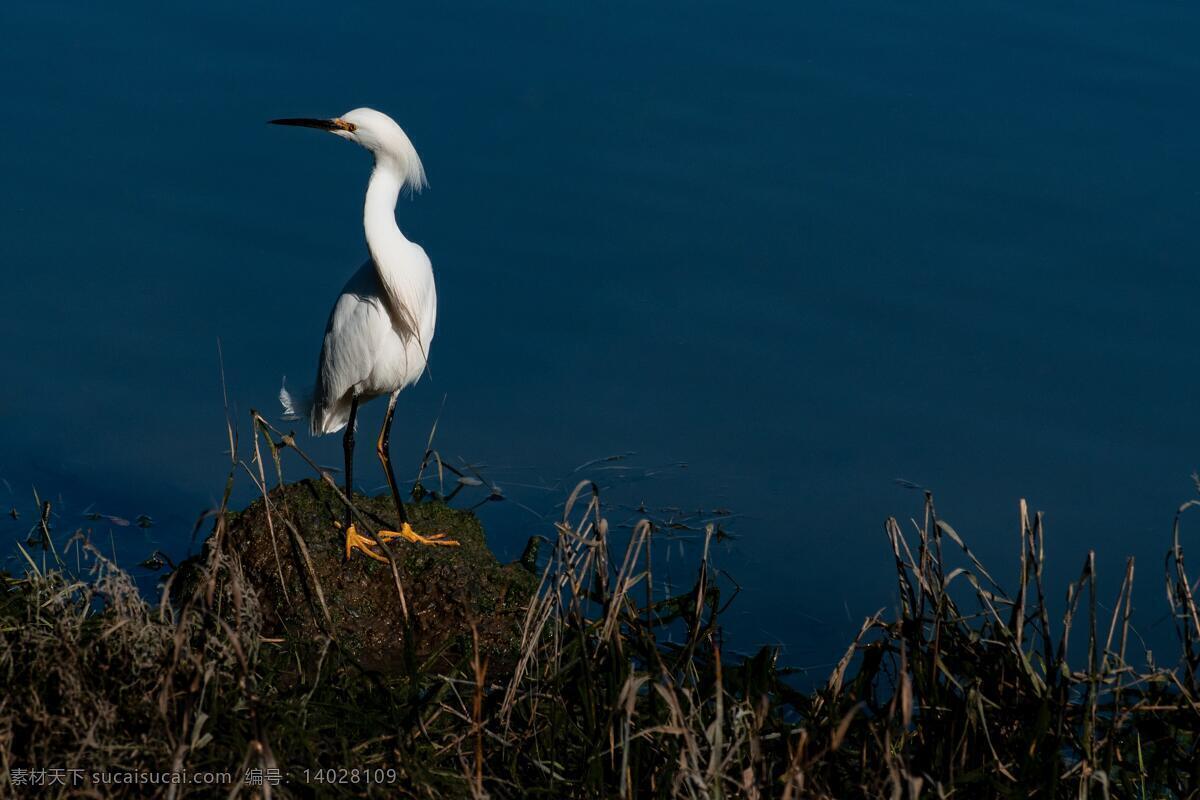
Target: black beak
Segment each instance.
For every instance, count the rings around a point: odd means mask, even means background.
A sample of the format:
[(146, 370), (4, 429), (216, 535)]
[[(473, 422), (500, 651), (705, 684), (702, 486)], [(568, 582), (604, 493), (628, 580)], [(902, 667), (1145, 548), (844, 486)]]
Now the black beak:
[(313, 128), (326, 131), (332, 131), (340, 129), (344, 126), (339, 124), (339, 120), (303, 118), (286, 118), (282, 119), (269, 120), (269, 124)]

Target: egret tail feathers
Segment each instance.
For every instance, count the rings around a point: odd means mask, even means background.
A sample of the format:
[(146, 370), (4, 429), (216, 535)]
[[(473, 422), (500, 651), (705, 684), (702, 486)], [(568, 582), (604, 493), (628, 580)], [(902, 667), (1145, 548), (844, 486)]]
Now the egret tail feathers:
[(283, 408), (283, 419), (287, 421), (293, 421), (309, 417), (312, 409), (312, 395), (301, 393), (294, 394), (287, 389), (285, 375), (283, 379), (279, 395), (279, 400)]
[(279, 399), (283, 410), (282, 419), (286, 421), (293, 421), (307, 418), (309, 422), (309, 433), (314, 436), (320, 436), (340, 431), (349, 421), (349, 403), (341, 403), (330, 407), (323, 403), (319, 405), (315, 403), (313, 392), (290, 391), (286, 385), (286, 376), (279, 392)]

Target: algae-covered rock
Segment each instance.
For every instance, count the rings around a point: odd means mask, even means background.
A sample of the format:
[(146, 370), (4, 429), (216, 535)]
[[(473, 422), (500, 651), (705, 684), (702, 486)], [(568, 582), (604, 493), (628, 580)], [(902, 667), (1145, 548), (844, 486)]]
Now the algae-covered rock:
[[(366, 666), (388, 672), (402, 668), (406, 633), (412, 637), (413, 653), (420, 660), (458, 661), (472, 652), (472, 625), (477, 629), (480, 649), (496, 670), (513, 660), (525, 607), (536, 586), (536, 577), (519, 564), (501, 565), (487, 546), (483, 529), (474, 514), (433, 502), (405, 504), (413, 529), (426, 536), (439, 533), (460, 543), (458, 547), (427, 546), (394, 539), (388, 545), (395, 556), (408, 611), (406, 626), (391, 567), (355, 552), (348, 562), (344, 556), (345, 533), (334, 524), (344, 519), (345, 507), (325, 482), (307, 480), (271, 491), (271, 526), (261, 497), (242, 512), (230, 514), (227, 537), (261, 603), (267, 636), (318, 637), (325, 629)], [(355, 494), (354, 501), (359, 510), (378, 527), (396, 529), (395, 511), (390, 495), (371, 497)], [(290, 520), (301, 539), (295, 537), (286, 521)]]

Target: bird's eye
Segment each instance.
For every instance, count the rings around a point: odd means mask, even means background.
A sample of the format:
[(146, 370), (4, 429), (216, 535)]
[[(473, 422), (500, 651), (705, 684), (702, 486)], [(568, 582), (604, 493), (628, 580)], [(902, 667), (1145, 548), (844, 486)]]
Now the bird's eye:
[(357, 127), (355, 124), (341, 119), (334, 119), (333, 124), (338, 128), (350, 132), (356, 131)]

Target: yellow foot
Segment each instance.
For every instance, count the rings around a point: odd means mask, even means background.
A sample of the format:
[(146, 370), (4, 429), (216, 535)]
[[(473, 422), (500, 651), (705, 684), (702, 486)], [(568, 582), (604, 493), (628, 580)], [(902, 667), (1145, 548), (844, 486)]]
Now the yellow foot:
[(446, 534), (433, 534), (427, 537), (417, 534), (408, 522), (402, 524), (401, 531), (394, 531), (380, 530), (378, 534), (381, 539), (386, 540), (401, 538), (416, 544), (435, 546), (459, 546), (460, 542), (444, 538)]
[(350, 561), (352, 550), (359, 549), (366, 555), (371, 558), (382, 562), (387, 563), (387, 559), (371, 550), (370, 546), (376, 545), (376, 541), (367, 537), (360, 535), (353, 524), (346, 528), (345, 559)]

